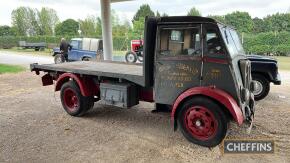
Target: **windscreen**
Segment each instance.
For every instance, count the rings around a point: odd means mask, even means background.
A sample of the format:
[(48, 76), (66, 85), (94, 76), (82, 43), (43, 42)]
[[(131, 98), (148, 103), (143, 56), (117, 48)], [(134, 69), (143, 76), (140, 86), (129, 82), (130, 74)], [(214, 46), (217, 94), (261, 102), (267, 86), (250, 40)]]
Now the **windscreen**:
[(228, 50), (232, 58), (233, 56), (240, 54), (245, 54), (244, 51), (243, 47), (240, 41), (238, 33), (234, 30), (228, 27), (221, 25), (219, 25), (219, 27), (221, 31), (223, 38), (226, 44)]

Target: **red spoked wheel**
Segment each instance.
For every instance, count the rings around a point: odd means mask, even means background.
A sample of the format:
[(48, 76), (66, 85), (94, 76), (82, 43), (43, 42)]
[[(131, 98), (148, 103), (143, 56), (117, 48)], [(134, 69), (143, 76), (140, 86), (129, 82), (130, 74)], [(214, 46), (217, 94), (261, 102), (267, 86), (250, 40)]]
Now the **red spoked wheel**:
[(69, 114), (73, 116), (81, 116), (94, 106), (94, 98), (90, 96), (91, 97), (88, 97), (82, 96), (80, 89), (74, 81), (69, 81), (62, 85), (61, 92), (61, 100), (64, 110)]
[(64, 91), (64, 103), (67, 108), (70, 112), (75, 112), (77, 109), (79, 105), (79, 100), (76, 93), (73, 89), (69, 88), (66, 88)]
[(200, 106), (196, 106), (188, 109), (185, 116), (184, 122), (188, 131), (190, 131), (190, 132), (192, 136), (198, 138), (196, 139), (206, 140), (210, 138), (216, 133), (217, 129), (217, 122), (214, 117), (214, 116), (207, 108)]
[(187, 100), (180, 109), (178, 113), (178, 123), (183, 134), (189, 141), (199, 145), (209, 147), (213, 147), (219, 144), (224, 138), (226, 134), (227, 130), (227, 125), (228, 121), (225, 112), (224, 114), (223, 108), (214, 101), (205, 97), (194, 97), (194, 98)]

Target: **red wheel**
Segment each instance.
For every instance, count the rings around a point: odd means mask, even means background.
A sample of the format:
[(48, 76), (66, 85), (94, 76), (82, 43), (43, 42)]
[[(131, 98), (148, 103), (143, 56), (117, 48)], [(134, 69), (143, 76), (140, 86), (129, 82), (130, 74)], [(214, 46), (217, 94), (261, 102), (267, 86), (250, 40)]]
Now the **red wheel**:
[(215, 119), (213, 114), (207, 108), (200, 106), (196, 106), (188, 109), (185, 116), (184, 122), (188, 131), (192, 134), (192, 136), (197, 138), (198, 139), (203, 140), (207, 140), (211, 138), (216, 133), (217, 129), (217, 122)]
[(64, 103), (67, 108), (70, 112), (75, 112), (77, 109), (79, 105), (79, 100), (76, 93), (73, 89), (69, 88), (68, 88), (64, 90)]
[(88, 110), (92, 108), (94, 104), (94, 100), (93, 97), (86, 97), (82, 96), (82, 95), (79, 88), (75, 82), (74, 81), (70, 81), (62, 85), (61, 92), (61, 99), (64, 110), (69, 114), (73, 116), (81, 116), (87, 112)]
[(227, 130), (227, 118), (221, 107), (216, 103), (210, 99), (203, 97), (195, 97), (185, 102), (178, 114), (178, 123), (184, 136), (190, 141), (196, 144), (208, 147), (212, 147), (218, 145), (224, 138), (226, 134)]

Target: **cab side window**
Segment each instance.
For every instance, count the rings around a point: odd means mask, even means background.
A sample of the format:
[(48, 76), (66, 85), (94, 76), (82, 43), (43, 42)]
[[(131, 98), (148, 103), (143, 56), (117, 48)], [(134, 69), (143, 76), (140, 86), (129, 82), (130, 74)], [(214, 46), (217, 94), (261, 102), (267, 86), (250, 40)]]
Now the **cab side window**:
[(220, 56), (224, 56), (225, 54), (225, 49), (222, 43), (222, 39), (219, 35), (219, 33), (217, 29), (213, 28), (209, 28), (207, 29), (206, 30), (205, 49), (207, 55), (212, 56), (216, 56), (216, 57)]
[(186, 56), (191, 56), (200, 55), (201, 53), (200, 27), (190, 27), (188, 28), (165, 28), (161, 29), (160, 34), (160, 42), (159, 44), (160, 56), (177, 56), (181, 55)]

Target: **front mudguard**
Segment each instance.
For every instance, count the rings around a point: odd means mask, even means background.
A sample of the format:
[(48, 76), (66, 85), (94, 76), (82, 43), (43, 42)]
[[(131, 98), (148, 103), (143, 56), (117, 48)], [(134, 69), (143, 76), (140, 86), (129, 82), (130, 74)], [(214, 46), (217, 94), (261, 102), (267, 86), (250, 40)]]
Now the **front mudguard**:
[(177, 120), (177, 114), (179, 109), (186, 100), (191, 97), (198, 96), (204, 96), (212, 99), (218, 102), (226, 108), (229, 112), (238, 125), (242, 124), (244, 120), (244, 116), (240, 107), (231, 95), (230, 95), (226, 92), (220, 89), (213, 87), (196, 87), (189, 89), (184, 92), (178, 96), (173, 105), (172, 111), (171, 114), (171, 121), (174, 127), (175, 131), (177, 127), (176, 118)]

